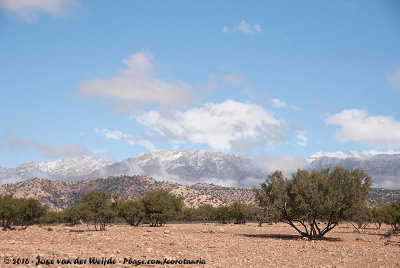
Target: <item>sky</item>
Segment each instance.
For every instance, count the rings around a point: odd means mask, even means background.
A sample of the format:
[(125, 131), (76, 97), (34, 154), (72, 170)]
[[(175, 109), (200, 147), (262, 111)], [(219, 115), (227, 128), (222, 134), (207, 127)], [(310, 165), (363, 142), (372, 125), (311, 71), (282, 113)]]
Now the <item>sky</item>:
[(117, 161), (157, 149), (186, 150), (208, 150), (235, 153), (245, 157), (284, 161), (334, 153), (355, 154), (397, 153), (400, 148), (400, 1), (164, 1), (0, 0), (0, 166), (15, 167), (27, 161), (52, 161), (63, 157), (102, 156)]

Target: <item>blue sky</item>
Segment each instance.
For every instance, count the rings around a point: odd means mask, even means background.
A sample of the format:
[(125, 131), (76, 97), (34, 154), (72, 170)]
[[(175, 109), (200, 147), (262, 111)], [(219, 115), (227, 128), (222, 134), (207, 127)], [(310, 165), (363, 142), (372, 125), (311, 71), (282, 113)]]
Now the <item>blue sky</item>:
[(98, 155), (114, 160), (120, 160), (155, 149), (169, 149), (188, 150), (201, 149), (237, 153), (250, 158), (291, 156), (301, 158), (332, 152), (400, 152), (400, 5), (398, 1), (157, 1), (0, 0), (0, 113), (0, 166), (14, 167), (26, 161), (50, 161), (63, 157)]

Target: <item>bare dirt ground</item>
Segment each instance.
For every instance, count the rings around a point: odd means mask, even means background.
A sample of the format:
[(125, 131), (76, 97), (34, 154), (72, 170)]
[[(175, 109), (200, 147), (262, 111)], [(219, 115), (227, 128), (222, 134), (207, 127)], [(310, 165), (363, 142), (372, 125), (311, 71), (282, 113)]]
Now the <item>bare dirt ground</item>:
[[(207, 264), (164, 264), (168, 267), (400, 267), (400, 236), (384, 237), (383, 235), (390, 227), (384, 227), (380, 230), (368, 229), (361, 233), (356, 233), (352, 225), (342, 224), (327, 234), (327, 240), (317, 241), (306, 241), (300, 238), (291, 227), (282, 223), (271, 225), (263, 224), (262, 228), (253, 223), (242, 225), (208, 223), (210, 224), (168, 224), (163, 227), (132, 227), (125, 225), (108, 226), (105, 232), (88, 231), (86, 226), (67, 227), (62, 225), (51, 226), (52, 230), (48, 230), (48, 226), (31, 226), (25, 231), (0, 231), (0, 267), (112, 267), (136, 267), (134, 260), (146, 261), (165, 260), (172, 261), (203, 260)], [(36, 265), (38, 255), (44, 260), (50, 263)], [(100, 264), (88, 264), (91, 257), (97, 258)], [(163, 267), (159, 264), (144, 264), (143, 267)], [(115, 264), (101, 264), (112, 258)], [(72, 264), (58, 264), (57, 260), (67, 262)], [(73, 264), (79, 256), (80, 264)]]

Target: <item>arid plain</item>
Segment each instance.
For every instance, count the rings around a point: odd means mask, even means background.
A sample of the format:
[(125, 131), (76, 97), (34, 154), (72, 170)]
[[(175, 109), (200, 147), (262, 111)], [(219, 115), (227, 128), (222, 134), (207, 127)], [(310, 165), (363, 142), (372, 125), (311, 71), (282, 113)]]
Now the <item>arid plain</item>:
[[(389, 227), (385, 226), (379, 231), (371, 227), (358, 234), (350, 224), (343, 223), (327, 234), (327, 240), (309, 241), (300, 238), (290, 226), (282, 223), (258, 227), (256, 223), (249, 223), (242, 225), (209, 223), (205, 224), (197, 223), (195, 224), (168, 224), (163, 227), (149, 227), (145, 226), (133, 227), (126, 225), (110, 225), (105, 232), (88, 230), (86, 226), (31, 226), (24, 230), (0, 231), (1, 246), (0, 244), (1, 267), (114, 267), (133, 267), (138, 265), (137, 261), (167, 260), (171, 262), (178, 261), (198, 260), (205, 261), (205, 264), (164, 264), (168, 267), (400, 267), (400, 236), (384, 237)], [(101, 264), (89, 264), (89, 258), (96, 258)], [(161, 264), (140, 264), (144, 267), (161, 267)], [(48, 264), (37, 264), (38, 256)], [(71, 264), (58, 264), (56, 260), (67, 262)], [(111, 259), (115, 264), (103, 264)], [(81, 264), (73, 264), (79, 258)], [(25, 258), (25, 265), (21, 263)]]

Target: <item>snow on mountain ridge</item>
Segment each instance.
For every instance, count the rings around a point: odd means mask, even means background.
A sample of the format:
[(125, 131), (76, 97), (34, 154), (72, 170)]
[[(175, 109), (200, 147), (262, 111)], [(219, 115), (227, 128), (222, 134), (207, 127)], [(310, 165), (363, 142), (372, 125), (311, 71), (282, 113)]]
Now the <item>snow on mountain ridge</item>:
[(306, 157), (306, 161), (310, 163), (321, 158), (321, 157), (325, 157), (342, 159), (353, 158), (360, 159), (364, 160), (378, 155), (393, 155), (400, 154), (400, 152), (398, 151), (389, 150), (385, 152), (381, 152), (374, 150), (370, 150), (368, 151), (364, 151), (360, 152), (354, 151), (348, 151), (344, 152), (340, 151), (334, 152), (323, 152), (321, 151), (314, 154), (307, 158)]
[(0, 184), (4, 183), (20, 181), (37, 177), (48, 179), (65, 180), (71, 180), (84, 178), (88, 174), (104, 166), (110, 165), (114, 162), (104, 157), (94, 156), (84, 156), (86, 157), (72, 158), (64, 158), (49, 162), (27, 162), (20, 165), (15, 168), (0, 168)]

